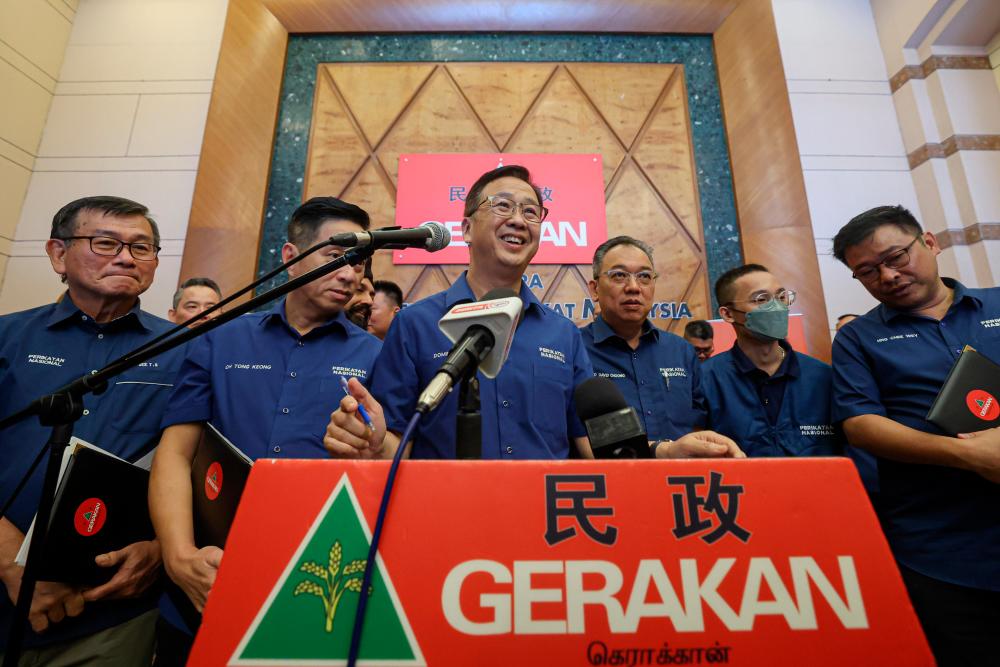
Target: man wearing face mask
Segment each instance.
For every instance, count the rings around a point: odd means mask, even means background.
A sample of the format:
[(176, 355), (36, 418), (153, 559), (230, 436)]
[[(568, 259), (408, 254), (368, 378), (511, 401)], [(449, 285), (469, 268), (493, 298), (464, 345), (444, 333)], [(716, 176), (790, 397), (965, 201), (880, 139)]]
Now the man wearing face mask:
[(721, 317), (735, 328), (737, 339), (732, 349), (714, 356), (702, 365), (703, 386), (709, 411), (708, 427), (738, 441), (749, 457), (828, 456), (843, 454), (842, 438), (831, 424), (831, 366), (804, 354), (795, 352), (787, 342), (789, 306), (795, 302), (795, 292), (782, 286), (765, 266), (749, 264), (727, 271), (714, 285)]

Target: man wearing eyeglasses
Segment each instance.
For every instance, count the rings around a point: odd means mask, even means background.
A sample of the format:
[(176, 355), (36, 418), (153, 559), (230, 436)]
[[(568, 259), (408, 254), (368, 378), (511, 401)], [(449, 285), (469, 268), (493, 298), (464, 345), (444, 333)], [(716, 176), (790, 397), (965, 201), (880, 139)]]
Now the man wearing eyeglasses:
[[(101, 196), (78, 199), (64, 206), (53, 218), (50, 237), (45, 246), (52, 266), (68, 289), (58, 302), (0, 318), (0, 413), (6, 415), (24, 407), (28, 402), (104, 366), (171, 328), (171, 324), (140, 309), (139, 296), (151, 286), (158, 263), (159, 231), (146, 206), (120, 197)], [(97, 557), (97, 564), (108, 568), (112, 576), (106, 584), (88, 589), (38, 581), (29, 617), (31, 629), (26, 632), (23, 664), (93, 664), (101, 659), (124, 665), (149, 664), (152, 655), (156, 597), (149, 588), (158, 575), (162, 558), (157, 541), (143, 541)], [(183, 358), (182, 348), (157, 357), (111, 380), (105, 393), (85, 396), (83, 416), (74, 426), (74, 435), (125, 459), (138, 460), (154, 446), (172, 383)], [(0, 524), (0, 578), (7, 588), (0, 604), (0, 652), (5, 645), (23, 569), (13, 560), (38, 506), (44, 465), (32, 477)], [(9, 497), (50, 434), (33, 416), (0, 432), (0, 497)]]
[(652, 305), (657, 275), (653, 267), (653, 253), (648, 244), (628, 236), (617, 236), (598, 246), (593, 259), (593, 279), (588, 283), (592, 297), (600, 306), (600, 315), (581, 331), (595, 374), (612, 380), (642, 420), (656, 458), (742, 457), (743, 453), (732, 439), (703, 429), (705, 425), (706, 407), (701, 387), (701, 369), (695, 350), (683, 338), (656, 328), (648, 318)]
[[(461, 228), (470, 252), (470, 268), (448, 289), (411, 305), (398, 314), (373, 369), (370, 394), (352, 380), (350, 397), (345, 397), (328, 425), (325, 445), (332, 456), (352, 458), (393, 457), (402, 432), (414, 412), (418, 396), (437, 371), (452, 345), (438, 329), (438, 320), (456, 304), (478, 300), (494, 289), (505, 288), (518, 292), (525, 308), (504, 368), (494, 381), (479, 376), (482, 423), (482, 458), (503, 460), (567, 458), (571, 441), (583, 457), (592, 456), (585, 431), (575, 413), (573, 390), (593, 373), (578, 331), (572, 322), (544, 307), (521, 280), (537, 250), (546, 209), (540, 205), (542, 195), (525, 167), (510, 165), (483, 174), (468, 191)], [(458, 391), (451, 393), (437, 409), (423, 418), (410, 453), (413, 457), (450, 459), (456, 457), (456, 422)], [(367, 408), (377, 428), (370, 434), (355, 413), (358, 399)]]
[(839, 331), (833, 342), (834, 413), (852, 444), (877, 455), (881, 495), (881, 517), (884, 531), (938, 664), (986, 665), (996, 663), (996, 634), (1000, 624), (1000, 428), (949, 437), (924, 417), (966, 343), (993, 360), (1000, 361), (1000, 289), (969, 289), (956, 280), (939, 276), (936, 257), (942, 251), (932, 233), (924, 231), (911, 213), (901, 206), (880, 206), (858, 215), (840, 230), (833, 240), (833, 252), (880, 304)]
[(795, 301), (795, 291), (786, 288), (764, 265), (748, 264), (727, 271), (716, 281), (715, 290), (720, 316), (734, 328), (737, 340), (731, 349), (714, 356), (703, 364), (703, 385), (708, 406), (709, 427), (739, 440), (748, 457), (827, 456), (844, 454), (842, 438), (833, 425), (830, 413), (831, 391), (831, 370), (829, 365), (793, 349), (787, 342), (789, 308)]

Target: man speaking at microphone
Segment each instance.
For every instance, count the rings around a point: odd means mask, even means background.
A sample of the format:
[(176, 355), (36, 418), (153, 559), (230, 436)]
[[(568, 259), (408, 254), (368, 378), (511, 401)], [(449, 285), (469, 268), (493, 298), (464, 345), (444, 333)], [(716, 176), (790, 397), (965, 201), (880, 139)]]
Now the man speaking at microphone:
[[(592, 457), (584, 427), (575, 414), (573, 388), (593, 375), (578, 329), (569, 320), (545, 308), (522, 282), (522, 276), (538, 249), (542, 223), (547, 212), (526, 168), (513, 165), (494, 169), (481, 176), (470, 189), (465, 204), (462, 232), (470, 252), (469, 269), (448, 289), (420, 301), (401, 311), (390, 329), (371, 375), (370, 394), (354, 379), (350, 385), (352, 397), (345, 397), (329, 422), (324, 444), (332, 456), (347, 458), (392, 458), (404, 428), (415, 410), (419, 395), (436, 373), (453, 345), (438, 328), (438, 321), (457, 303), (477, 301), (493, 290), (505, 287), (519, 294), (525, 308), (513, 339), (508, 359), (495, 381), (479, 377), (482, 423), (482, 458), (487, 459), (566, 459), (571, 439), (582, 457)], [(416, 431), (410, 455), (415, 458), (455, 459), (458, 391), (451, 392), (436, 410), (426, 415)], [(366, 407), (376, 427), (371, 434), (355, 413), (359, 401)]]
[[(209, 421), (250, 458), (318, 458), (324, 456), (322, 438), (330, 410), (336, 407), (343, 395), (341, 380), (344, 376), (366, 377), (382, 344), (377, 339), (349, 322), (344, 311), (360, 277), (361, 268), (348, 265), (295, 289), (269, 311), (244, 315), (191, 342), (161, 425), (165, 428), (154, 462), (150, 480), (150, 512), (161, 544), (167, 573), (200, 611), (203, 607), (221, 561), (222, 550), (211, 546), (199, 549), (193, 539), (191, 468), (205, 421)], [(362, 232), (369, 227), (369, 215), (361, 208), (332, 197), (314, 197), (293, 212), (281, 256), (285, 263), (334, 234)], [(161, 601), (161, 621), (158, 627), (157, 665), (183, 665), (194, 637), (169, 595)], [(345, 254), (342, 247), (329, 244), (287, 269), (294, 279)]]

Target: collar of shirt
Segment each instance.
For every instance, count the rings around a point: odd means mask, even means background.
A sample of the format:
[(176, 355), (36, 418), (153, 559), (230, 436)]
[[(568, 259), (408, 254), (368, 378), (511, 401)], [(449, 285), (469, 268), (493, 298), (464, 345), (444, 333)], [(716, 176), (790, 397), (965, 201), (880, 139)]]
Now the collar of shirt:
[(126, 314), (107, 323), (97, 323), (75, 305), (67, 291), (55, 305), (46, 323), (47, 328), (52, 328), (70, 321), (77, 323), (86, 322), (97, 329), (105, 329), (132, 328), (148, 332), (154, 331), (155, 319), (140, 309), (140, 301), (136, 298), (136, 303)]
[[(269, 324), (283, 326), (287, 332), (297, 338), (302, 337), (294, 327), (288, 322), (285, 306), (287, 301), (283, 298), (269, 311), (265, 315), (260, 322), (261, 327)], [(332, 328), (339, 327), (344, 334), (350, 334), (349, 322), (346, 318), (345, 310), (342, 309), (337, 315), (311, 330), (307, 335), (313, 335), (313, 332), (318, 332)]]
[[(594, 324), (594, 340), (596, 344), (602, 344), (606, 342), (610, 339), (616, 339), (625, 342), (599, 314), (595, 319)], [(655, 343), (659, 338), (659, 329), (653, 325), (648, 318), (643, 323), (640, 337), (640, 341), (645, 338), (649, 338)]]
[[(949, 312), (967, 300), (976, 306), (981, 308), (983, 304), (979, 298), (968, 293), (967, 288), (961, 283), (953, 278), (940, 278), (946, 286), (954, 291), (954, 295), (953, 302), (949, 309)], [(879, 304), (878, 309), (883, 322), (887, 324), (899, 317), (904, 316), (913, 316), (907, 311), (903, 311), (892, 308), (883, 304)]]
[(769, 376), (755, 365), (735, 342), (732, 348), (732, 358), (737, 370), (741, 373), (759, 381), (769, 378), (778, 379), (787, 376), (793, 378), (799, 377), (800, 373), (799, 364), (795, 352), (787, 341), (783, 339), (778, 343), (785, 352), (785, 356), (774, 375)]
[[(465, 271), (445, 293), (445, 304), (446, 312), (459, 303), (476, 302), (476, 298), (467, 282), (467, 271)], [(518, 295), (524, 305), (522, 311), (526, 313), (533, 312), (537, 315), (544, 316), (547, 310), (539, 301), (522, 280)]]

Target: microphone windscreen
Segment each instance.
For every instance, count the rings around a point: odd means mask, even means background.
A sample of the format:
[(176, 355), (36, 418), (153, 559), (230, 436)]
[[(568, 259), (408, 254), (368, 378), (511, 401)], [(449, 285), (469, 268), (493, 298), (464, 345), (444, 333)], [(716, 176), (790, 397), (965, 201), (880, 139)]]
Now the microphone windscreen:
[(576, 412), (581, 421), (586, 421), (621, 409), (629, 407), (621, 392), (612, 380), (602, 377), (593, 377), (578, 385), (574, 393)]
[(431, 237), (425, 241), (425, 249), (430, 252), (435, 252), (444, 249), (450, 245), (451, 239), (451, 234), (447, 227), (439, 223), (432, 221), (428, 221), (419, 226), (428, 228), (431, 232)]

